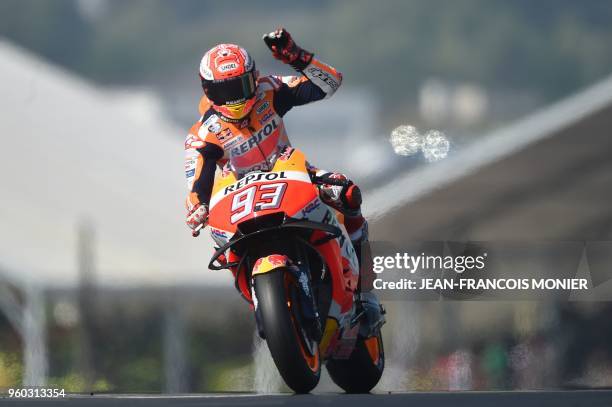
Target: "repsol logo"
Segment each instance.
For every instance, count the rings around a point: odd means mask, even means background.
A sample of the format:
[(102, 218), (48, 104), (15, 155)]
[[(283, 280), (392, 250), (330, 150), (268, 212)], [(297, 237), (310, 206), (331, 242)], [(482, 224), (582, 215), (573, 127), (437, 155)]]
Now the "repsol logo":
[(288, 179), (284, 171), (279, 172), (265, 173), (253, 173), (248, 175), (236, 183), (225, 188), (224, 191), (224, 195), (227, 195), (229, 193), (234, 192), (249, 184), (260, 181), (272, 181), (282, 179)]
[(231, 153), (235, 156), (245, 154), (255, 146), (260, 143), (277, 129), (278, 125), (277, 126), (276, 120), (271, 120), (273, 121), (266, 125), (259, 131), (244, 142), (237, 146), (231, 149)]

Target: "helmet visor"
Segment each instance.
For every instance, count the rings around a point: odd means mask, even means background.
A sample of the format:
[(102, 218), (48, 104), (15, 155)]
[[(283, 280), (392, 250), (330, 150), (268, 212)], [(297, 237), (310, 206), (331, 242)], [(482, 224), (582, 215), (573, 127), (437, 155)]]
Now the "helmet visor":
[(233, 78), (209, 81), (203, 81), (203, 87), (205, 88), (207, 97), (216, 105), (224, 105), (241, 103), (251, 98), (255, 95), (256, 86), (255, 79), (253, 72), (248, 72), (240, 76)]

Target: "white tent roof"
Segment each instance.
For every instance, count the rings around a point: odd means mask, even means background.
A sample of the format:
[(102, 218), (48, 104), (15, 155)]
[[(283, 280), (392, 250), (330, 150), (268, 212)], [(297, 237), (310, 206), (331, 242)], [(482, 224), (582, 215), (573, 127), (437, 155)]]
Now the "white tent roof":
[(366, 195), (364, 205), (367, 217), (373, 222), (435, 191), (455, 183), (459, 180), (474, 173), (495, 162), (517, 153), (538, 142), (557, 135), (563, 129), (612, 104), (612, 75), (603, 80), (571, 96), (542, 109), (509, 125), (493, 131), (468, 147), (440, 162), (424, 166), (407, 172), (393, 181), (378, 188)]
[(0, 76), (2, 83), (0, 98), (2, 148), (0, 152), (0, 270), (15, 278), (55, 285), (74, 284), (77, 280), (77, 224), (81, 218), (90, 218), (95, 226), (96, 279), (100, 283), (115, 285), (227, 283), (227, 272), (207, 272), (206, 265), (212, 251), (212, 242), (208, 236), (193, 240), (184, 224), (184, 201), (183, 147), (180, 135), (187, 130), (173, 127), (157, 116), (142, 121), (142, 115), (131, 115), (116, 98), (24, 51), (0, 39)]

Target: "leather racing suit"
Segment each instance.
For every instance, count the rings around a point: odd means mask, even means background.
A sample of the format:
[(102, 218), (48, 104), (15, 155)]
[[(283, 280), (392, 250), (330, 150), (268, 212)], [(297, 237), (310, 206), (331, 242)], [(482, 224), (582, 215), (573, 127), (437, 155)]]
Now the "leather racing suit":
[[(253, 170), (266, 170), (273, 157), (266, 156), (266, 150), (277, 154), (286, 146), (290, 145), (283, 119), (284, 115), (295, 106), (303, 105), (329, 97), (341, 86), (342, 75), (332, 67), (314, 58), (300, 76), (268, 76), (259, 78), (257, 82), (257, 102), (249, 114), (241, 120), (226, 119), (213, 109), (210, 101), (204, 95), (199, 103), (200, 118), (190, 129), (185, 142), (186, 159), (185, 168), (189, 193), (186, 204), (188, 210), (199, 204), (209, 204), (214, 180), (215, 168), (221, 168), (227, 164), (231, 155), (234, 166), (242, 161), (248, 164), (237, 169), (240, 175)], [(357, 241), (362, 237), (366, 224), (360, 210), (361, 196), (358, 188), (345, 175), (322, 170), (312, 166), (309, 169), (320, 190), (322, 200), (345, 215), (345, 225), (352, 241)]]

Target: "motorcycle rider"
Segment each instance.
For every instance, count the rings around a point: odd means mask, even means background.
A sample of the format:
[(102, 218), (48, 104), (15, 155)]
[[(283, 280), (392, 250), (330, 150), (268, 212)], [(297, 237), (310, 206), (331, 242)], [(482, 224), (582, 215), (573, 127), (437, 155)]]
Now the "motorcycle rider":
[[(302, 74), (298, 76), (266, 76), (260, 77), (253, 60), (246, 50), (234, 44), (219, 44), (205, 53), (200, 64), (199, 74), (204, 93), (199, 106), (201, 117), (191, 128), (185, 143), (186, 157), (185, 168), (189, 193), (186, 201), (187, 213), (186, 222), (195, 237), (206, 226), (216, 167), (222, 168), (228, 164), (230, 157), (237, 162), (249, 163), (242, 168), (232, 168), (241, 174), (254, 170), (270, 170), (270, 164), (279, 153), (290, 145), (282, 118), (293, 107), (324, 99), (334, 94), (341, 84), (343, 76), (332, 67), (316, 59), (313, 54), (296, 45), (288, 31), (282, 28), (265, 35), (263, 39), (275, 58), (289, 65)], [(368, 336), (374, 334), (384, 321), (380, 304), (371, 289), (372, 272), (366, 221), (361, 213), (361, 194), (359, 188), (343, 174), (330, 172), (311, 167), (309, 171), (320, 192), (321, 199), (327, 204), (344, 214), (344, 224), (358, 255), (360, 263), (360, 300), (368, 319), (368, 327), (364, 334)], [(276, 144), (266, 150), (265, 145)], [(364, 256), (370, 261), (361, 261)]]

